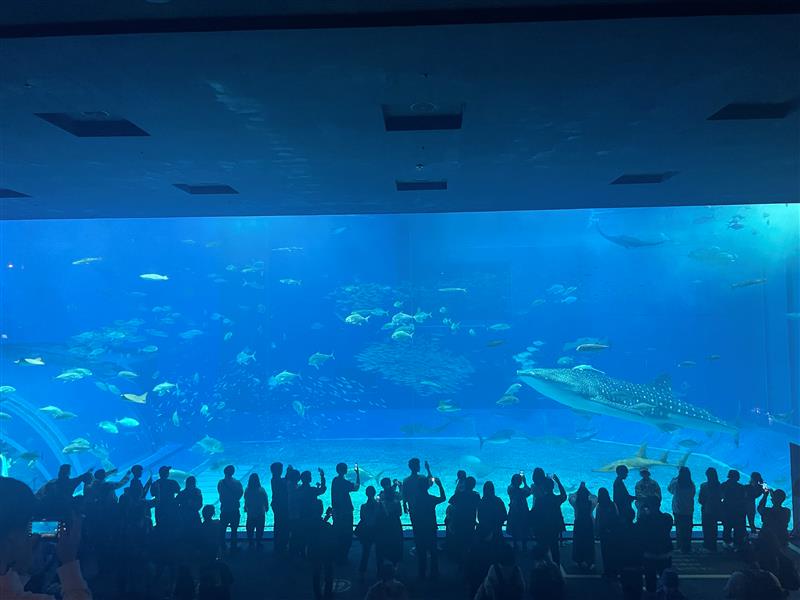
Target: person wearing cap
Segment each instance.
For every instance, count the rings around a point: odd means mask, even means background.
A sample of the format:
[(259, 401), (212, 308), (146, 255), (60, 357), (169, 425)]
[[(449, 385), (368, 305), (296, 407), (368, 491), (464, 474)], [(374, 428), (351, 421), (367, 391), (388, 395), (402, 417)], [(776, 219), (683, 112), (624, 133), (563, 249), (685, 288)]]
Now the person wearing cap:
[(177, 504), (176, 497), (180, 490), (180, 486), (177, 481), (169, 478), (171, 466), (163, 466), (158, 469), (159, 478), (151, 483), (150, 492), (154, 499), (155, 505), (155, 515), (156, 525), (165, 528), (174, 527), (177, 522)]
[[(53, 596), (46, 594), (32, 594), (24, 589), (31, 575), (31, 569), (34, 563), (34, 549), (38, 539), (30, 534), (36, 499), (30, 488), (25, 484), (13, 478), (0, 478), (0, 599), (5, 600), (54, 600)], [(61, 564), (57, 572), (61, 585), (61, 599), (66, 600), (91, 600), (92, 595), (82, 575), (77, 555), (81, 539), (81, 520), (74, 514), (68, 521), (67, 526), (59, 534), (56, 550), (56, 554)]]
[(659, 485), (656, 481), (652, 479), (650, 471), (645, 467), (640, 470), (641, 479), (635, 484), (635, 504), (637, 511), (637, 519), (641, 512), (641, 508), (645, 501), (650, 498), (656, 498), (659, 503), (662, 501), (662, 493)]

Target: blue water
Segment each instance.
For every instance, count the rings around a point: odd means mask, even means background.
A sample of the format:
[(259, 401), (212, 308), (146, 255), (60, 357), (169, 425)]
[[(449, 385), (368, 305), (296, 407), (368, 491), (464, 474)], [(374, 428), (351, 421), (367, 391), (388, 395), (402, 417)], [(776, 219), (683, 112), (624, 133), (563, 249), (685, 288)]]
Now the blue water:
[[(459, 466), (504, 490), (512, 473), (538, 465), (559, 474), (569, 490), (585, 479), (591, 486), (610, 485), (613, 476), (592, 470), (633, 455), (644, 442), (650, 458), (669, 450), (668, 466), (653, 469), (664, 488), (684, 453), (698, 483), (707, 466), (761, 471), (771, 486), (789, 488), (787, 441), (800, 439), (796, 416), (790, 408), (790, 332), (800, 324), (788, 298), (798, 298), (798, 206), (766, 206), (436, 215), (0, 222), (0, 385), (13, 387), (0, 394), (0, 450), (8, 473), (38, 487), (65, 461), (77, 468), (167, 464), (198, 476), (209, 502), (222, 465), (236, 464), (242, 478), (276, 460), (315, 472), (317, 465), (332, 474), (336, 462), (360, 463), (373, 485), (377, 475), (405, 476), (405, 461), (414, 454), (430, 461), (449, 491)], [(606, 416), (579, 414), (523, 384), (506, 406), (496, 404), (522, 368), (589, 365), (615, 378), (646, 384), (667, 373), (677, 398), (704, 409), (739, 430), (738, 436), (687, 429), (664, 431), (652, 425)], [(382, 327), (398, 313), (419, 316), (403, 329)], [(649, 246), (629, 247), (600, 235), (597, 224), (609, 236), (626, 235)], [(595, 352), (576, 352), (580, 340), (609, 347)], [(314, 367), (308, 363), (314, 352), (334, 356)], [(148, 393), (143, 405), (120, 397)], [(166, 280), (142, 279), (143, 273), (165, 276)]]

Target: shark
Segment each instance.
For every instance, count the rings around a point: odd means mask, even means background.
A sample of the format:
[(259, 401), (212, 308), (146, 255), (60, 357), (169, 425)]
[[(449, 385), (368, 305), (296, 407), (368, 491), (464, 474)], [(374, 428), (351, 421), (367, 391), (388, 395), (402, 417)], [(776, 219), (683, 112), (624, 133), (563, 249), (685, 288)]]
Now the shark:
[(544, 395), (580, 413), (607, 415), (627, 420), (653, 425), (664, 431), (673, 431), (683, 427), (707, 432), (719, 432), (733, 434), (738, 441), (738, 428), (722, 420), (706, 410), (675, 398), (669, 376), (661, 376), (651, 383), (641, 384), (613, 378), (590, 366), (580, 365), (572, 368), (539, 368), (517, 371), (518, 378)]
[(643, 443), (640, 447), (636, 455), (631, 457), (620, 459), (593, 470), (596, 472), (614, 472), (618, 466), (624, 465), (633, 470), (655, 467), (678, 467), (685, 466), (691, 453), (691, 451), (685, 453), (676, 465), (669, 462), (669, 451), (664, 451), (660, 458), (651, 458), (647, 456), (647, 444)]

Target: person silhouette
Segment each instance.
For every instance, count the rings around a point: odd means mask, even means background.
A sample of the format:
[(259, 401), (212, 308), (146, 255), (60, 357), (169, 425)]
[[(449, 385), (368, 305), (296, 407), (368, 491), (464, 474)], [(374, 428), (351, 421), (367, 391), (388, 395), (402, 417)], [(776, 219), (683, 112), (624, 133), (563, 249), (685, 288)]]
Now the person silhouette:
[[(249, 549), (261, 549), (266, 517), (269, 506), (268, 496), (265, 489), (261, 485), (260, 479), (257, 473), (251, 473), (249, 477), (247, 486), (244, 492), (244, 509), (247, 515), (246, 522), (246, 531)], [(253, 540), (255, 535), (255, 547)]]
[(238, 480), (234, 479), (235, 469), (234, 465), (229, 465), (224, 468), (224, 478), (219, 481), (217, 487), (220, 504), (220, 513), (221, 533), (223, 540), (229, 526), (231, 530), (231, 542), (230, 546), (231, 552), (236, 552), (238, 549), (237, 543), (238, 531), (241, 516), (240, 511), (240, 501), (244, 493), (242, 485)]
[[(559, 538), (565, 527), (561, 506), (567, 499), (567, 494), (557, 475), (553, 474), (552, 478), (547, 478), (542, 481), (541, 494), (531, 510), (531, 528), (537, 543), (549, 549), (552, 559), (556, 564), (560, 564)], [(555, 495), (553, 491), (556, 484), (559, 490), (559, 495)]]
[(161, 466), (158, 471), (159, 478), (152, 482), (150, 488), (150, 492), (154, 500), (156, 526), (165, 530), (173, 530), (177, 525), (178, 518), (176, 497), (180, 490), (180, 486), (177, 481), (170, 478), (171, 466)]
[(508, 518), (506, 528), (506, 533), (511, 537), (514, 548), (520, 547), (525, 551), (530, 532), (530, 508), (527, 500), (531, 495), (531, 490), (526, 481), (524, 473), (520, 472), (513, 475), (507, 491), (509, 498)]
[(718, 523), (723, 520), (722, 499), (722, 490), (717, 471), (714, 467), (709, 467), (706, 471), (706, 476), (707, 480), (700, 485), (698, 501), (701, 506), (701, 521), (703, 536), (703, 548), (709, 552), (717, 552)]
[(310, 501), (309, 518), (306, 530), (307, 534), (308, 554), (311, 563), (313, 594), (316, 599), (333, 597), (333, 568), (335, 540), (332, 527), (329, 521), (332, 515), (332, 509), (328, 508), (323, 517), (323, 502), (314, 496)]
[[(379, 513), (381, 506), (376, 497), (376, 488), (368, 485), (365, 491), (367, 499), (361, 506), (359, 511), (360, 519), (355, 531), (356, 536), (361, 543), (362, 547), (361, 559), (359, 565), (359, 575), (361, 580), (364, 581), (370, 555), (376, 542)], [(376, 567), (380, 566), (379, 562)]]
[(478, 531), (478, 535), (482, 537), (486, 535), (490, 535), (497, 538), (502, 538), (502, 528), (507, 518), (507, 510), (502, 500), (495, 493), (494, 483), (490, 481), (485, 481), (483, 488), (483, 496), (480, 501), (477, 509)]
[(617, 475), (613, 485), (613, 500), (617, 508), (619, 517), (623, 523), (632, 523), (635, 517), (635, 512), (630, 504), (635, 500), (635, 496), (630, 495), (625, 484), (625, 479), (627, 478), (629, 471), (626, 465), (618, 465), (615, 470)]
[(600, 542), (603, 565), (603, 577), (611, 579), (618, 577), (621, 567), (621, 558), (620, 537), (621, 521), (619, 517), (617, 507), (613, 502), (607, 489), (603, 487), (598, 489), (595, 527), (597, 536)]
[(201, 490), (197, 486), (195, 476), (190, 476), (186, 478), (184, 489), (179, 492), (176, 497), (178, 516), (180, 524), (186, 537), (191, 537), (192, 531), (196, 531), (201, 522), (200, 511), (203, 505), (203, 498)]
[(396, 566), (402, 560), (404, 539), (401, 519), (402, 513), (401, 496), (398, 490), (400, 481), (385, 477), (380, 480), (381, 490), (377, 498), (380, 508), (377, 517), (375, 546), (376, 544), (376, 558), (379, 565), (387, 561)]
[(572, 554), (573, 560), (578, 566), (587, 569), (594, 569), (595, 559), (595, 526), (593, 514), (598, 501), (596, 497), (591, 494), (584, 482), (581, 482), (577, 491), (569, 496), (569, 502), (573, 506), (575, 518), (573, 529), (573, 550)]
[(357, 463), (355, 467), (355, 483), (350, 482), (346, 477), (349, 467), (344, 463), (337, 463), (336, 468), (337, 475), (331, 482), (331, 504), (333, 520), (333, 534), (336, 541), (334, 551), (335, 561), (340, 564), (346, 563), (353, 537), (353, 517), (354, 509), (351, 494), (360, 488), (360, 473)]
[(729, 470), (726, 481), (720, 485), (722, 500), (723, 528), (723, 542), (727, 548), (742, 549), (746, 536), (747, 491), (744, 485), (739, 483), (740, 473), (736, 470)]
[(437, 485), (439, 492), (437, 496), (433, 496), (426, 489), (415, 495), (411, 509), (413, 521), (414, 538), (418, 562), (418, 576), (420, 580), (424, 580), (427, 574), (428, 558), (430, 558), (430, 569), (429, 573), (431, 580), (438, 578), (438, 558), (437, 539), (438, 527), (436, 513), (436, 506), (446, 500), (445, 491), (440, 480), (431, 476), (428, 485)]
[(273, 536), (274, 550), (276, 554), (282, 555), (286, 552), (289, 539), (288, 506), (288, 497), (287, 480), (283, 476), (283, 464), (279, 462), (274, 462), (270, 467), (272, 477), (270, 482), (272, 495), (271, 505), (273, 513)]
[(677, 545), (680, 553), (691, 553), (691, 541), (693, 524), (694, 502), (696, 487), (692, 480), (689, 468), (681, 465), (677, 476), (672, 479), (667, 490), (673, 495), (672, 502), (672, 511), (675, 523)]

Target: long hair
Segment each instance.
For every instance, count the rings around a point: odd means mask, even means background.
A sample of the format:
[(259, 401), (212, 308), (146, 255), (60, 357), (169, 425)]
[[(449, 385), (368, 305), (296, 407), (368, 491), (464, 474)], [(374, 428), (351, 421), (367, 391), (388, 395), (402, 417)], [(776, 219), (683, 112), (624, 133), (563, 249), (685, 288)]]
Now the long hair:
[(252, 473), (249, 477), (247, 487), (252, 489), (253, 488), (257, 488), (261, 487), (259, 475), (256, 473)]
[(709, 467), (705, 473), (707, 478), (707, 482), (712, 486), (715, 487), (720, 485), (719, 477), (717, 470), (713, 467)]
[(687, 488), (693, 486), (690, 469), (685, 466), (681, 466), (678, 473), (677, 480), (677, 486)]

